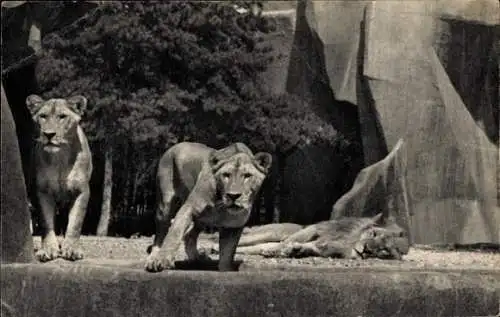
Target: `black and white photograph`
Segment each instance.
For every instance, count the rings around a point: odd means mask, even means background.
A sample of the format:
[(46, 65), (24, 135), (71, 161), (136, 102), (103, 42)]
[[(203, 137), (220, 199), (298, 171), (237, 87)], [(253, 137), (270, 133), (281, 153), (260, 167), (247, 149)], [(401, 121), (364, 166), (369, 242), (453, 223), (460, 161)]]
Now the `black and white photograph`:
[(500, 317), (500, 0), (402, 0), (48, 1), (1, 1), (1, 142), (0, 317), (226, 317)]

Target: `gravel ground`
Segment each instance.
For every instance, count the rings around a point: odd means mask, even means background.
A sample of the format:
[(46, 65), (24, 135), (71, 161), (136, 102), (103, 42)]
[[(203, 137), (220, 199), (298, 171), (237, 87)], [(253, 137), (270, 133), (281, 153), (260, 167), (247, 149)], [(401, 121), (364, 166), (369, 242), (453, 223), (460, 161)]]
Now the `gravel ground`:
[[(269, 265), (282, 267), (316, 268), (361, 267), (372, 268), (376, 267), (400, 269), (473, 269), (500, 270), (500, 252), (482, 251), (456, 251), (429, 249), (429, 247), (416, 247), (411, 248), (402, 261), (373, 259), (363, 260), (329, 259), (313, 257), (298, 259), (272, 259), (259, 256), (250, 256), (237, 254), (236, 259), (243, 260), (246, 265), (256, 267)], [(137, 262), (145, 259), (147, 246), (152, 242), (152, 237), (132, 239), (107, 237), (103, 238), (92, 236), (83, 236), (82, 241), (82, 248), (85, 254), (85, 258), (94, 263), (104, 263), (109, 260), (121, 260)], [(201, 239), (198, 246), (204, 248), (210, 245), (209, 241)], [(35, 248), (40, 247), (40, 237), (34, 237)], [(216, 259), (216, 255), (211, 257)]]

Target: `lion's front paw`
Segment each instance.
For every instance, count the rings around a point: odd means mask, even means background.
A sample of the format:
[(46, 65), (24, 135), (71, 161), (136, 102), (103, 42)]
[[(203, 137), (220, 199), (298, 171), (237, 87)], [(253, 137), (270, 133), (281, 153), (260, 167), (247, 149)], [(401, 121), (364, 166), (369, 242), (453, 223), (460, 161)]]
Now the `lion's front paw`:
[(83, 259), (84, 255), (82, 250), (74, 247), (63, 247), (61, 251), (61, 257), (66, 260), (73, 261), (75, 261)]
[(205, 253), (205, 255), (214, 254), (214, 255), (219, 254), (219, 248), (218, 244), (213, 244), (204, 248), (201, 248), (200, 251), (201, 253)]
[(295, 243), (291, 244), (289, 244), (285, 246), (278, 252), (278, 256), (277, 257), (287, 258), (291, 258), (300, 256), (302, 248), (303, 247), (299, 244)]
[(59, 257), (59, 248), (53, 247), (44, 247), (42, 248), (36, 252), (36, 258), (41, 262), (46, 262), (51, 261)]
[(198, 261), (203, 262), (212, 261), (211, 257), (207, 254), (210, 254), (210, 250), (202, 249), (201, 248), (198, 252), (198, 253), (195, 260)]
[(162, 257), (157, 254), (151, 254), (147, 257), (145, 265), (145, 270), (149, 272), (160, 272), (167, 269), (173, 269), (175, 266), (174, 259), (170, 257)]
[(263, 249), (265, 250), (261, 250), (259, 254), (264, 257), (269, 258), (273, 258), (280, 257), (280, 251), (276, 249)]

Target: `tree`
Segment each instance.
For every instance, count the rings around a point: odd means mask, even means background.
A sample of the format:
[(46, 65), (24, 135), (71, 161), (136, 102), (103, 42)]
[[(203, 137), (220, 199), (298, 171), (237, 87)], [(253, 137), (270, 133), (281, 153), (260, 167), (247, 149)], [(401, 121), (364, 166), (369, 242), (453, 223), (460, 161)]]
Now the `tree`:
[(113, 174), (112, 163), (113, 156), (112, 155), (112, 150), (108, 149), (105, 153), (104, 178), (102, 203), (101, 212), (100, 218), (98, 223), (97, 232), (96, 232), (98, 236), (107, 236), (111, 214), (112, 188), (113, 183), (112, 178)]
[[(113, 157), (122, 158), (126, 142), (130, 142), (141, 149), (141, 158), (151, 163), (144, 166), (153, 166), (165, 149), (180, 141), (192, 140), (216, 147), (223, 146), (230, 142), (241, 141), (256, 149), (281, 153), (302, 143), (315, 142), (331, 142), (336, 144), (342, 139), (331, 126), (316, 116), (300, 101), (291, 96), (271, 96), (261, 88), (257, 78), (275, 56), (271, 47), (262, 41), (260, 35), (274, 31), (276, 26), (271, 19), (237, 12), (229, 2), (171, 1), (159, 3), (127, 2), (109, 2), (102, 5), (86, 19), (77, 22), (73, 28), (62, 33), (54, 33), (44, 39), (44, 52), (37, 66), (37, 79), (45, 97), (70, 95), (76, 93), (85, 95), (89, 100), (90, 109), (83, 126), (93, 144), (114, 153)], [(139, 172), (133, 163), (124, 170), (115, 170), (112, 180), (126, 184), (126, 174)], [(145, 168), (152, 177), (142, 177), (146, 191), (154, 193), (151, 168)]]

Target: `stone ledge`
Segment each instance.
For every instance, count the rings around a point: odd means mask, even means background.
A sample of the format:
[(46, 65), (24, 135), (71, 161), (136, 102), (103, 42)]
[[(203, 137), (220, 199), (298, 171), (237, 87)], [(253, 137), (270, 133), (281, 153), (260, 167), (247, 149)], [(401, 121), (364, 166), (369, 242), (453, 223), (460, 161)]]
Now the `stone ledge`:
[(495, 316), (499, 311), (500, 287), (500, 270), (438, 272), (434, 271), (376, 270), (336, 269), (329, 272), (286, 270), (240, 267), (240, 272), (222, 273), (207, 271), (169, 271), (155, 274), (147, 273), (138, 268), (121, 267), (110, 262), (102, 265), (87, 263), (69, 263), (60, 261), (49, 264), (10, 264), (1, 266), (3, 316), (9, 306), (16, 313), (11, 316), (177, 316), (394, 316)]

